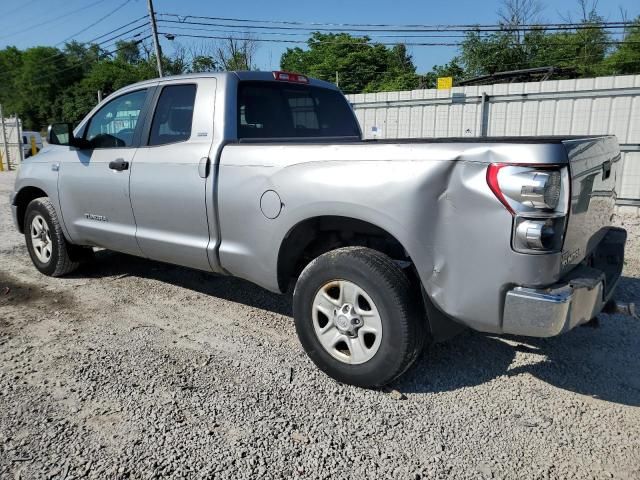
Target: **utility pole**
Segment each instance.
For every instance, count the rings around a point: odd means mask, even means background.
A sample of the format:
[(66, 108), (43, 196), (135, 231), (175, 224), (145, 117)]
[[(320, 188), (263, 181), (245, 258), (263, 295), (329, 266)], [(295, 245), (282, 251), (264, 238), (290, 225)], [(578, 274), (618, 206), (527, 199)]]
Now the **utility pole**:
[[(9, 154), (8, 149), (6, 132), (4, 114), (2, 109), (2, 105), (0, 105), (0, 114), (1, 132), (3, 144), (3, 150), (4, 158), (0, 159), (0, 163), (2, 160), (6, 161), (7, 166), (7, 170), (10, 170)], [(22, 144), (19, 144), (19, 147), (22, 148)]]
[(163, 77), (163, 75), (161, 49), (158, 37), (156, 21), (152, 0), (148, 0), (148, 7), (151, 26), (152, 33), (154, 41), (155, 52), (157, 61), (157, 65), (158, 73), (159, 77)]

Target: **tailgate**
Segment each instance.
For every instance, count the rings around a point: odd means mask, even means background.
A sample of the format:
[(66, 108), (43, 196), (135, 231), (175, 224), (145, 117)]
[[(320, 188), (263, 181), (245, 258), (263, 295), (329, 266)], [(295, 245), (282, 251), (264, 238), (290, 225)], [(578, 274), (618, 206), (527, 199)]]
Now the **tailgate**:
[(613, 218), (616, 196), (616, 179), (621, 173), (621, 157), (617, 141), (614, 136), (567, 140), (562, 142), (566, 150), (570, 166), (571, 191), (569, 219), (562, 254), (562, 271), (566, 272), (590, 255), (605, 236)]

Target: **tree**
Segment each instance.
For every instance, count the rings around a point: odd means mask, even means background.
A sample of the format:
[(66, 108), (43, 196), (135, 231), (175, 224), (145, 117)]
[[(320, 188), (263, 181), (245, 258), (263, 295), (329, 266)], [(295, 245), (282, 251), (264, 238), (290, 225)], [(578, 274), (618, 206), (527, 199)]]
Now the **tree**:
[(420, 76), (420, 83), (418, 88), (425, 88), (429, 89), (437, 87), (437, 79), (440, 77), (452, 77), (454, 84), (459, 81), (465, 78), (465, 72), (459, 63), (460, 61), (458, 57), (454, 57), (450, 62), (444, 65), (434, 65), (432, 71)]
[(460, 56), (461, 63), (468, 77), (491, 74), (496, 72), (550, 66), (566, 68), (568, 77), (599, 75), (604, 71), (604, 60), (608, 52), (609, 35), (603, 27), (604, 20), (596, 11), (597, 4), (587, 5), (586, 0), (580, 0), (579, 4), (581, 19), (575, 22), (568, 16), (567, 21), (571, 23), (578, 23), (578, 28), (556, 32), (550, 32), (541, 27), (530, 26), (522, 29), (521, 25), (532, 25), (540, 11), (535, 2), (528, 0), (507, 0), (503, 11), (500, 15), (503, 20), (508, 20), (501, 31), (487, 34), (477, 30), (468, 34), (462, 44)]
[(604, 70), (606, 74), (632, 74), (640, 72), (640, 16), (635, 19), (632, 26), (627, 31), (622, 43), (617, 48), (604, 62)]
[(22, 64), (15, 77), (17, 89), (16, 110), (20, 113), (26, 128), (38, 128), (49, 123), (58, 116), (59, 101), (65, 89), (82, 78), (82, 71), (62, 52), (56, 48), (50, 47), (34, 47), (24, 51), (22, 55)]
[(216, 64), (212, 57), (205, 56), (197, 56), (192, 58), (191, 63), (191, 72), (211, 72), (216, 71)]
[(135, 41), (120, 41), (116, 42), (116, 48), (115, 59), (123, 63), (134, 64), (140, 63), (142, 60), (139, 45), (140, 42), (133, 40)]
[(541, 15), (544, 9), (543, 5), (537, 0), (503, 0), (502, 5), (498, 11), (499, 21), (505, 28), (515, 39), (517, 43), (521, 43), (522, 39), (522, 26), (525, 25), (539, 24), (541, 19)]
[(216, 66), (224, 71), (236, 71), (251, 70), (255, 69), (254, 58), (257, 48), (256, 42), (249, 38), (241, 39), (230, 37), (225, 40), (216, 46), (213, 58)]
[(339, 85), (344, 92), (351, 93), (358, 92), (416, 88), (419, 83), (419, 78), (415, 71), (415, 66), (404, 45), (398, 45), (390, 49), (379, 43), (370, 43), (369, 37), (354, 37), (346, 33), (328, 33), (314, 32), (307, 42), (308, 49), (304, 50), (298, 47), (288, 50), (281, 56), (281, 66), (283, 70), (298, 72), (328, 81), (335, 81), (337, 76)]
[(15, 92), (19, 92), (17, 78), (23, 64), (23, 52), (15, 47), (11, 46), (0, 51), (0, 101), (4, 108), (4, 112), (14, 112), (19, 110), (19, 96)]

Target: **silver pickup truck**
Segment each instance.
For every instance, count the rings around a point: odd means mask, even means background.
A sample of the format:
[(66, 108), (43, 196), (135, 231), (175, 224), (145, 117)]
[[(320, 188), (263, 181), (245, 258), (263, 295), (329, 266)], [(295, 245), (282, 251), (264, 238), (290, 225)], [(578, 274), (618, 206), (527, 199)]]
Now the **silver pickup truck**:
[(319, 368), (338, 381), (361, 386), (381, 386), (398, 377), (414, 362), (428, 340), (438, 339), (460, 325), (484, 332), (542, 337), (555, 336), (596, 317), (610, 302), (622, 269), (626, 231), (611, 227), (620, 165), (620, 150), (614, 137), (580, 138), (484, 138), (364, 141), (351, 107), (335, 85), (287, 72), (230, 72), (190, 75), (151, 80), (126, 87), (103, 100), (74, 130), (70, 124), (53, 124), (49, 131), (47, 148), (22, 164), (11, 200), (16, 226), (24, 234), (32, 261), (40, 272), (56, 277), (71, 272), (98, 247), (211, 272), (241, 277), (274, 292), (287, 292), (292, 285), (295, 326), (304, 349)]

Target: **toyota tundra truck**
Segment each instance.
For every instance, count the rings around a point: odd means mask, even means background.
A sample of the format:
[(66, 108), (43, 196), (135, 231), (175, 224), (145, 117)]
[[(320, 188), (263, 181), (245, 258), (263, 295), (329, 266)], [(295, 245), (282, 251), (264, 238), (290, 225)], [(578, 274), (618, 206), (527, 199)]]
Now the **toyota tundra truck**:
[(11, 200), (16, 227), (23, 233), (33, 265), (44, 274), (58, 277), (71, 272), (98, 247), (219, 274), (241, 277), (274, 292), (292, 292), (295, 329), (305, 352), (318, 367), (339, 382), (367, 387), (386, 385), (408, 369), (428, 343), (461, 325), (482, 332), (540, 337), (556, 336), (593, 319), (610, 303), (622, 270), (626, 232), (612, 225), (621, 157), (615, 137), (537, 137), (364, 140), (351, 106), (335, 85), (289, 72), (223, 72), (167, 77), (134, 84), (115, 92), (94, 108), (74, 130), (68, 122), (49, 127), (47, 148), (22, 164)]

